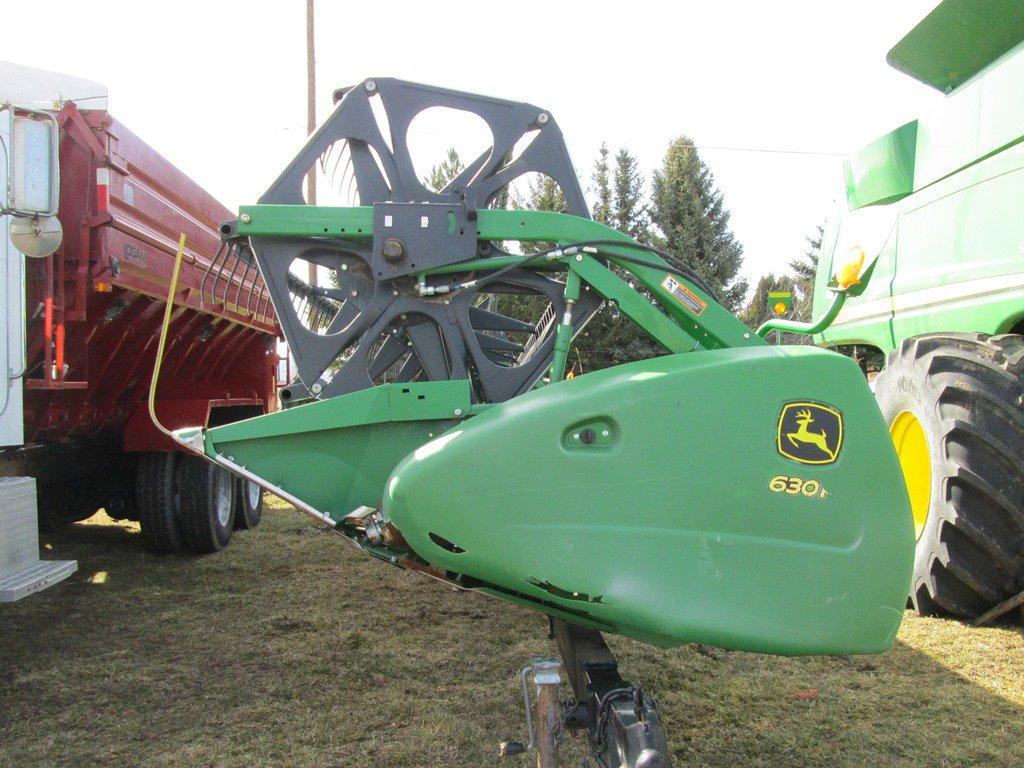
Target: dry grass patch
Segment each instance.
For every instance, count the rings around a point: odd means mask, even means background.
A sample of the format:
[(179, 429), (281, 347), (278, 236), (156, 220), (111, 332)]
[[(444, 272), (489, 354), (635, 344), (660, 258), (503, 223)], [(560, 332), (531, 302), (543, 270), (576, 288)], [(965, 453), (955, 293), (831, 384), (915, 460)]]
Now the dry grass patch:
[[(222, 555), (197, 559), (157, 557), (143, 551), (136, 526), (113, 523), (103, 515), (48, 540), (51, 556), (79, 559), (80, 570), (70, 582), (13, 605), (0, 606), (0, 764), (24, 766), (447, 766), (495, 765), (498, 740), (523, 733), (514, 674), (531, 656), (552, 654), (543, 615), (477, 594), (463, 593), (363, 557), (285, 506), (267, 511), (261, 529), (237, 535)], [(678, 766), (1024, 766), (1022, 632), (1012, 627), (974, 630), (957, 623), (907, 617), (894, 650), (880, 657), (785, 659), (691, 647), (662, 652), (622, 638), (611, 638), (626, 675), (645, 684), (660, 700)], [(576, 743), (566, 753), (583, 754)], [(524, 757), (507, 765), (529, 765)]]

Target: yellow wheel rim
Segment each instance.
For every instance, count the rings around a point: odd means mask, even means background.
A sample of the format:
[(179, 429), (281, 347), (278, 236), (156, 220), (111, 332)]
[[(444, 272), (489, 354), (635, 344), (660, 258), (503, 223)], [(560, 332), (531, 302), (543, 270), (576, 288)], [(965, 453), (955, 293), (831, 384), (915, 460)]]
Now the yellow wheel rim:
[(908, 411), (903, 411), (896, 416), (889, 429), (904, 477), (910, 499), (916, 538), (920, 538), (925, 526), (930, 505), (931, 483), (931, 466), (927, 440), (922, 425), (916, 416)]

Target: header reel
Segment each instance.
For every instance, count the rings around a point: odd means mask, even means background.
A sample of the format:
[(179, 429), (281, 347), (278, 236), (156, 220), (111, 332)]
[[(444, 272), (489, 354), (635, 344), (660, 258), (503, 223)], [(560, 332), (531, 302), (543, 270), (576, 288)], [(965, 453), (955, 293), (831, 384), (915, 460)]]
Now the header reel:
[[(373, 206), (373, 228), (339, 242), (327, 226), (322, 234), (288, 238), (251, 236), (248, 241), (271, 292), (301, 380), (312, 396), (323, 399), (387, 382), (470, 379), (478, 402), (501, 402), (529, 390), (550, 366), (554, 349), (556, 321), (565, 314), (564, 285), (541, 270), (523, 265), (490, 275), (473, 270), (479, 259), (515, 259), (499, 242), (478, 241), (478, 212), (507, 200), (510, 184), (528, 172), (551, 177), (562, 191), (568, 213), (589, 219), (588, 210), (560, 131), (550, 114), (534, 106), (382, 78), (336, 93), (338, 108), (261, 198), (260, 205), (303, 205), (302, 184), (311, 166), (333, 160), (342, 185), (364, 206)], [(409, 126), (417, 114), (433, 106), (469, 111), (485, 121), (493, 137), (493, 144), (439, 191), (427, 188), (416, 174), (408, 144)], [(301, 291), (316, 297), (316, 312), (300, 297), (293, 265), (299, 259), (328, 272), (332, 285)], [(587, 293), (572, 307), (572, 333), (578, 332), (600, 306), (600, 298)], [(434, 281), (422, 277), (423, 271), (440, 269), (457, 285), (472, 281), (473, 289), (439, 292)], [(502, 311), (508, 304), (531, 309), (527, 320)], [(237, 221), (222, 230), (227, 238), (238, 237)]]

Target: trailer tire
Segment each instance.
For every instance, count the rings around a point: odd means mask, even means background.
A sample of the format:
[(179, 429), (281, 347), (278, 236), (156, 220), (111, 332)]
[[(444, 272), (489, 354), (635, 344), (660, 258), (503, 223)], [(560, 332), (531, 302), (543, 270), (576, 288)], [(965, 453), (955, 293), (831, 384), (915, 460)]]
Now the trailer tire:
[(143, 538), (147, 549), (156, 553), (167, 554), (179, 553), (182, 549), (182, 536), (179, 518), (179, 503), (176, 471), (182, 454), (174, 452), (152, 451), (139, 456), (136, 472), (136, 508)]
[(179, 462), (178, 477), (180, 505), (179, 518), (185, 547), (192, 552), (202, 554), (220, 551), (228, 545), (234, 525), (235, 509), (235, 482), (233, 476), (222, 468), (198, 456), (184, 455)]
[(909, 598), (918, 614), (974, 618), (1024, 588), (1024, 336), (951, 333), (913, 336), (888, 355), (886, 367), (875, 380), (876, 399), (890, 429), (907, 483), (918, 538)]
[(263, 508), (263, 493), (261, 488), (256, 484), (244, 478), (238, 477), (235, 492), (236, 496), (234, 525), (235, 529), (246, 530), (257, 527), (261, 520)]

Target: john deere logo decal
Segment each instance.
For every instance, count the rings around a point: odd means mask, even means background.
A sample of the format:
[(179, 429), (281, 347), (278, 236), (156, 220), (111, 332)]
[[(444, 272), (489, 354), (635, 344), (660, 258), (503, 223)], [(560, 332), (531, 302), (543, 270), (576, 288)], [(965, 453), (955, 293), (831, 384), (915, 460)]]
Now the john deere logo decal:
[(777, 432), (777, 448), (780, 454), (799, 463), (817, 465), (832, 464), (839, 455), (843, 438), (843, 421), (841, 412), (829, 406), (812, 402), (792, 402), (784, 405), (779, 416)]

